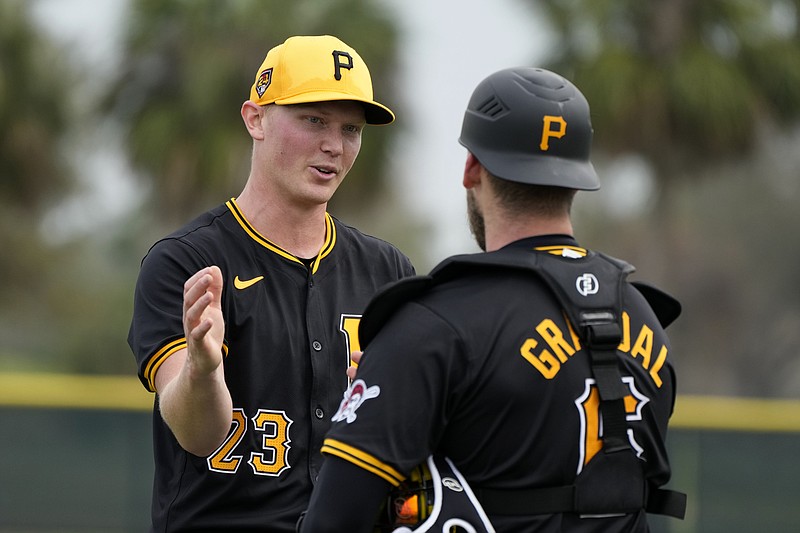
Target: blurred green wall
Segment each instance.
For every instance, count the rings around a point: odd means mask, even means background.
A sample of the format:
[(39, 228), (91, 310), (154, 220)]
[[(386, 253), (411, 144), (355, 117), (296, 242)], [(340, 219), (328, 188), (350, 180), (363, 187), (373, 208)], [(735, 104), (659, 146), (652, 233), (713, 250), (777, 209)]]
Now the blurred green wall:
[[(148, 529), (153, 463), (151, 448), (151, 398), (133, 377), (100, 377), (0, 373), (0, 532), (136, 532)], [(686, 520), (652, 517), (653, 533), (752, 533), (800, 531), (800, 490), (796, 484), (800, 476), (800, 401), (688, 396), (679, 397), (668, 440), (673, 466), (673, 478), (669, 487), (689, 493), (689, 501)]]

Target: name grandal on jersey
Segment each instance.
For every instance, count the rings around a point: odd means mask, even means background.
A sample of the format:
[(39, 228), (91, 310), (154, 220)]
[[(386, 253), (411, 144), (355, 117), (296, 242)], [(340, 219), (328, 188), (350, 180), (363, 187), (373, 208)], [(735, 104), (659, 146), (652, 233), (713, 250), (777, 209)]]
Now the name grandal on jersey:
[[(568, 362), (573, 355), (582, 349), (580, 340), (568, 321), (568, 336), (552, 319), (546, 318), (534, 328), (538, 336), (525, 339), (520, 348), (520, 354), (547, 379), (553, 379), (558, 373), (564, 363)], [(654, 345), (654, 331), (644, 323), (637, 333), (633, 342), (629, 314), (623, 311), (621, 324), (622, 328), (622, 339), (617, 349), (637, 360), (647, 372), (657, 387), (661, 388), (662, 380), (659, 374), (665, 362), (668, 350), (663, 344), (656, 351)], [(541, 341), (547, 346), (539, 349)]]

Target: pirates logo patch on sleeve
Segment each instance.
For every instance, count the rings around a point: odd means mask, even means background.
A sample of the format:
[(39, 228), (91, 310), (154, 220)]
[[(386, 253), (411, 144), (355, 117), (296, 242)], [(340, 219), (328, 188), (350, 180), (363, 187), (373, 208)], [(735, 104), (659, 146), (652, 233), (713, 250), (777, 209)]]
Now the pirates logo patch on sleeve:
[(345, 392), (341, 403), (337, 412), (332, 418), (332, 422), (345, 421), (349, 424), (356, 420), (357, 416), (356, 411), (366, 400), (379, 396), (381, 387), (377, 386), (368, 387), (363, 380), (357, 378)]

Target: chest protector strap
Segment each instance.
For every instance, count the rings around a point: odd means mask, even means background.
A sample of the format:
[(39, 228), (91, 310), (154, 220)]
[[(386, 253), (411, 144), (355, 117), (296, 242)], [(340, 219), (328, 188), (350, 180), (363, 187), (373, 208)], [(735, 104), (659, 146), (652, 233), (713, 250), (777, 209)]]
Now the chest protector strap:
[(573, 485), (524, 491), (479, 491), (478, 496), (489, 514), (536, 514), (568, 512), (584, 515), (599, 515), (636, 512), (640, 510), (682, 518), (685, 513), (685, 495), (651, 486), (645, 479), (642, 461), (638, 459), (629, 441), (624, 399), (629, 392), (623, 384), (617, 349), (622, 337), (620, 321), (622, 293), (627, 277), (634, 269), (629, 263), (601, 254), (591, 252), (586, 258), (578, 260), (565, 258), (547, 253), (499, 254), (497, 258), (514, 264), (525, 263), (545, 281), (559, 301), (590, 357), (592, 374), (599, 392), (603, 427), (602, 452), (590, 460)]
[[(621, 340), (621, 299), (627, 277), (635, 268), (623, 261), (593, 251), (581, 259), (566, 258), (546, 253), (521, 252), (517, 250), (500, 250), (492, 253), (455, 256), (442, 263), (428, 275), (408, 282), (405, 290), (401, 289), (383, 300), (384, 313), (378, 312), (371, 316), (382, 315), (380, 323), (398, 302), (424, 291), (431, 286), (469, 270), (499, 267), (533, 272), (545, 281), (560, 303), (590, 357), (592, 374), (598, 388), (603, 427), (602, 450), (586, 466), (572, 485), (513, 491), (475, 488), (475, 493), (488, 514), (529, 515), (559, 513), (576, 513), (582, 515), (626, 514), (641, 511), (683, 518), (685, 514), (686, 496), (682, 493), (656, 488), (646, 481), (641, 460), (637, 458), (629, 441), (624, 399), (628, 392), (622, 381), (617, 348)], [(664, 327), (673, 321), (680, 313), (680, 304), (665, 293), (647, 285), (632, 283), (648, 301)], [(369, 307), (365, 312), (360, 331), (366, 334), (362, 346), (374, 336)]]

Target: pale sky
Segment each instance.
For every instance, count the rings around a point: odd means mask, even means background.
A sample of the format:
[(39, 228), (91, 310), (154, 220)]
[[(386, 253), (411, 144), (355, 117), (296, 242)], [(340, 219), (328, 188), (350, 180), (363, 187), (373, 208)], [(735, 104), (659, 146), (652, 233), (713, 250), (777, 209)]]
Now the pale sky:
[(461, 183), (466, 151), (458, 142), (464, 110), (474, 87), (484, 78), (496, 70), (523, 65), (533, 65), (535, 51), (544, 49), (546, 38), (545, 29), (523, 5), (522, 0), (463, 0), (441, 1), (419, 0), (383, 0), (398, 13), (405, 34), (401, 48), (405, 64), (401, 66), (403, 90), (398, 93), (408, 96), (403, 111), (412, 114), (413, 129), (408, 136), (400, 141), (395, 160), (396, 176), (409, 182), (401, 184), (400, 190), (407, 191), (410, 209), (418, 217), (431, 217), (435, 233), (430, 241), (430, 253), (435, 261), (452, 254), (477, 250), (467, 228), (465, 209), (465, 193)]
[[(464, 109), (472, 90), (480, 80), (496, 70), (519, 65), (534, 65), (536, 54), (547, 45), (546, 29), (519, 0), (380, 0), (396, 14), (401, 31), (402, 74), (397, 81), (403, 85), (395, 94), (404, 96), (403, 109), (411, 126), (409, 134), (400, 139), (391, 157), (398, 198), (415, 217), (429, 220), (434, 233), (427, 238), (430, 260), (434, 262), (450, 254), (476, 250), (466, 224), (461, 178), (466, 152), (457, 141)], [(34, 11), (43, 24), (66, 44), (82, 52), (89, 66), (103, 71), (111, 67), (118, 48), (117, 28), (126, 0), (37, 0)], [(119, 152), (109, 146), (102, 150), (94, 149), (80, 157), (90, 190), (82, 197), (76, 198), (54, 214), (47, 225), (47, 232), (64, 231), (63, 217), (75, 220), (78, 229), (96, 227), (96, 217), (112, 217), (123, 212), (139, 197)]]

